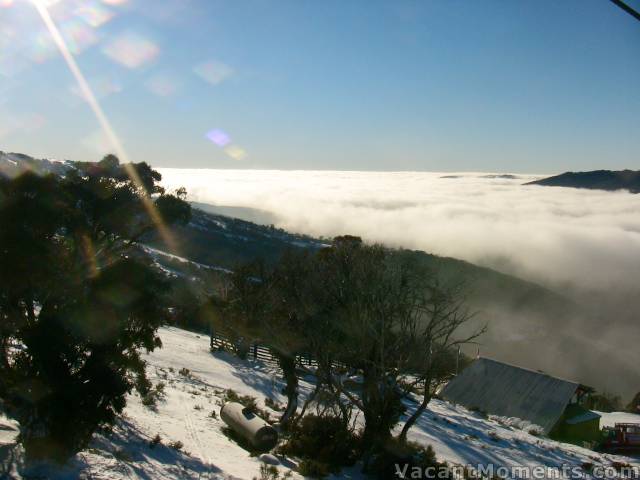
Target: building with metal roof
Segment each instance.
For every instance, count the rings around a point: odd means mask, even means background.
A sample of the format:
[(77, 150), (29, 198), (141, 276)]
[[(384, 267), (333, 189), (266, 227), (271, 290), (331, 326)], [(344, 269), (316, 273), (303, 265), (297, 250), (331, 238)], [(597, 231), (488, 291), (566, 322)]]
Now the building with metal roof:
[[(579, 403), (583, 395), (590, 393), (593, 389), (572, 381), (557, 378), (542, 372), (527, 369), (483, 357), (475, 360), (445, 386), (441, 393), (445, 400), (462, 405), (470, 409), (476, 409), (490, 414), (507, 417), (516, 417), (540, 426), (545, 434), (550, 434), (559, 423), (563, 423), (568, 419), (565, 413), (569, 405)], [(592, 421), (591, 416), (584, 416), (585, 421)], [(577, 418), (574, 422), (580, 423)]]

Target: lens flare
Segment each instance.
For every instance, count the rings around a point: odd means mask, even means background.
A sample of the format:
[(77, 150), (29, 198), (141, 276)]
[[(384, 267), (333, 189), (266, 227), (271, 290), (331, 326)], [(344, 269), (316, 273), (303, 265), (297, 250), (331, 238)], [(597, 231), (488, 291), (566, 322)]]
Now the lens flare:
[[(86, 79), (79, 67), (59, 30), (41, 0), (31, 0), (51, 35), (70, 71), (76, 80), (80, 89), (89, 105), (115, 153), (121, 159), (129, 177), (136, 186), (142, 188), (143, 184), (136, 170), (131, 164), (127, 154)], [(146, 195), (141, 196), (146, 211), (156, 226), (160, 235), (169, 248), (177, 252), (177, 246), (175, 240), (163, 220), (150, 197)]]
[(98, 37), (92, 28), (83, 23), (80, 19), (75, 18), (71, 18), (61, 24), (60, 29), (62, 35), (68, 48), (73, 55), (77, 55), (98, 42)]
[(103, 53), (114, 61), (130, 69), (136, 69), (152, 62), (158, 55), (160, 51), (159, 47), (150, 40), (132, 32), (128, 32), (123, 34), (116, 38), (103, 48)]
[(194, 67), (193, 71), (204, 81), (214, 86), (219, 85), (234, 74), (234, 69), (228, 65), (221, 62), (211, 60), (200, 64)]
[(28, 55), (30, 59), (37, 63), (43, 63), (53, 57), (56, 53), (56, 47), (45, 30), (41, 32), (37, 32), (29, 45), (29, 49), (30, 51)]
[(88, 25), (95, 28), (99, 27), (111, 20), (113, 18), (113, 14), (110, 10), (95, 2), (87, 2), (76, 9), (74, 13), (84, 21)]
[(145, 86), (149, 91), (155, 95), (162, 97), (167, 97), (173, 95), (178, 89), (178, 83), (173, 79), (171, 77), (160, 74), (156, 74), (150, 78), (145, 82)]
[(97, 258), (95, 249), (93, 243), (88, 235), (82, 235), (80, 240), (81, 240), (82, 253), (83, 253), (85, 261), (91, 277), (97, 276), (99, 271), (97, 263)]
[(235, 160), (239, 161), (244, 159), (247, 155), (246, 151), (242, 148), (236, 145), (228, 145), (224, 150), (225, 153), (230, 157)]
[(206, 137), (215, 144), (220, 147), (224, 147), (229, 144), (231, 140), (228, 134), (223, 131), (219, 129), (215, 129), (210, 131), (206, 135)]
[[(121, 82), (114, 77), (108, 76), (102, 76), (91, 79), (90, 85), (93, 85), (93, 91), (97, 98), (100, 99), (110, 96), (110, 95), (120, 93), (123, 89)], [(77, 84), (73, 84), (70, 88), (71, 93), (79, 97), (84, 100), (86, 99), (82, 91)]]

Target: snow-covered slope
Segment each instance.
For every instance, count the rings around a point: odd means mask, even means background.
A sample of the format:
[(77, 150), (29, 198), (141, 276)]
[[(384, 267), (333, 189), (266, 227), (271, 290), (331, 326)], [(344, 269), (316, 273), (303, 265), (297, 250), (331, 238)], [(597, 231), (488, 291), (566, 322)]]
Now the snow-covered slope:
[[(56, 478), (117, 479), (251, 479), (258, 475), (260, 462), (221, 433), (222, 422), (217, 414), (215, 419), (210, 413), (218, 412), (223, 390), (230, 388), (243, 395), (255, 396), (263, 408), (266, 397), (284, 404), (285, 398), (280, 392), (283, 386), (282, 380), (274, 369), (258, 362), (244, 361), (225, 353), (210, 353), (208, 337), (174, 328), (163, 328), (160, 333), (164, 347), (146, 357), (150, 377), (154, 383), (164, 382), (164, 397), (159, 401), (155, 410), (144, 406), (137, 395), (130, 396), (124, 417), (111, 436), (98, 435), (89, 449), (77, 455), (69, 467), (52, 473), (50, 467), (43, 473)], [(432, 445), (439, 458), (455, 464), (492, 464), (496, 467), (524, 466), (529, 467), (560, 468), (565, 465), (578, 467), (585, 463), (608, 466), (615, 462), (632, 464), (640, 469), (640, 462), (624, 457), (601, 454), (582, 448), (537, 437), (510, 425), (517, 423), (503, 419), (488, 419), (460, 407), (435, 399), (410, 434), (411, 440)], [(362, 478), (355, 468), (342, 474), (341, 478)], [(279, 467), (282, 474), (295, 466), (295, 461), (289, 460)], [(163, 442), (151, 449), (150, 442), (158, 433)], [(310, 383), (302, 382), (302, 395), (310, 392)], [(183, 446), (180, 451), (168, 446), (172, 442), (182, 442)], [(294, 473), (292, 478), (302, 478)]]

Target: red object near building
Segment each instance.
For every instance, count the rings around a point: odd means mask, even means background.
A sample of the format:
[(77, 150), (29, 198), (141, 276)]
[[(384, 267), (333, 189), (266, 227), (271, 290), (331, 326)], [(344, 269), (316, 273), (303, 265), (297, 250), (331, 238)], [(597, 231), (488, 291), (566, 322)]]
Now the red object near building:
[(616, 423), (614, 428), (610, 427), (606, 429), (607, 435), (602, 445), (602, 449), (608, 452), (615, 453), (640, 453), (640, 423)]

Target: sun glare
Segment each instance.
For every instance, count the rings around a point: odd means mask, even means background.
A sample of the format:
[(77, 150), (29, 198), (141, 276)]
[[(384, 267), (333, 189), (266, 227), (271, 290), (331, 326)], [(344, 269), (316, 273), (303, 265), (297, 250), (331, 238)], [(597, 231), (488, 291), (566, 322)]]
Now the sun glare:
[[(108, 140), (111, 147), (124, 164), (128, 174), (136, 185), (140, 186), (142, 183), (136, 171), (131, 165), (128, 155), (92, 89), (86, 79), (61, 33), (47, 9), (51, 1), (31, 0), (34, 5), (74, 78), (82, 95), (90, 107)], [(172, 250), (176, 251), (176, 243), (158, 211), (150, 198), (146, 196), (142, 196), (145, 207), (149, 215), (156, 225), (160, 234), (165, 242)]]

